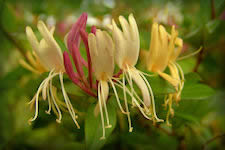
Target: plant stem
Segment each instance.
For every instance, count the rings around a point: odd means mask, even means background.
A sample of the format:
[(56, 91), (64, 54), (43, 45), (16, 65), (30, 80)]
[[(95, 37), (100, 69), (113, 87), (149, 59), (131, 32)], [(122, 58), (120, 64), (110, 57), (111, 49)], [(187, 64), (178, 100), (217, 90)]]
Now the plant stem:
[(216, 140), (220, 138), (225, 137), (225, 133), (218, 135), (212, 138), (205, 142), (202, 146), (202, 150), (206, 150), (207, 145)]

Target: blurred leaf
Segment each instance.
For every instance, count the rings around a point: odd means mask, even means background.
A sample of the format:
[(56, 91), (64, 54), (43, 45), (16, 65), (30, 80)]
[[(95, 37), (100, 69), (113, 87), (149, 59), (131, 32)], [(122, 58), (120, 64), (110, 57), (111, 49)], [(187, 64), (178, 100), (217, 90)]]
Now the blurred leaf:
[[(106, 133), (106, 139), (104, 140), (100, 140), (100, 139), (102, 135), (102, 127), (101, 123), (100, 112), (96, 118), (94, 115), (94, 111), (95, 105), (91, 105), (88, 109), (86, 118), (85, 119), (85, 137), (86, 145), (87, 149), (92, 149), (94, 150), (101, 149), (102, 146), (106, 143), (107, 139), (114, 129), (116, 125), (116, 113), (115, 109), (112, 104), (111, 100), (109, 98), (107, 105), (107, 106), (109, 117), (110, 124), (113, 126), (111, 128), (107, 128), (105, 129)], [(106, 126), (106, 122), (105, 120), (105, 124)]]
[(190, 72), (192, 73), (189, 73), (185, 74), (185, 80), (189, 82), (187, 83), (195, 83), (201, 81), (201, 78), (198, 73)]
[(1, 12), (0, 17), (1, 20), (0, 25), (1, 23), (0, 27), (1, 25), (4, 29), (5, 30), (8, 32), (13, 32), (17, 31), (17, 27), (18, 29), (16, 18), (13, 13), (11, 9), (3, 2), (1, 2), (2, 6), (0, 7), (3, 7), (0, 11)]
[(220, 20), (211, 20), (213, 21), (209, 21), (206, 25), (206, 28), (209, 34), (211, 34), (216, 30), (220, 23)]
[(21, 67), (17, 67), (19, 68), (16, 68), (4, 76), (5, 77), (0, 78), (0, 90), (4, 90), (6, 89), (15, 87), (15, 84), (22, 76), (23, 75), (28, 72), (28, 71)]
[(214, 90), (208, 86), (203, 84), (198, 83), (196, 84), (191, 83), (193, 84), (191, 84), (185, 83), (184, 86), (181, 96), (182, 100), (186, 99), (187, 100), (203, 100), (208, 98), (214, 94)]
[(183, 124), (185, 122), (189, 122), (197, 124), (199, 123), (198, 120), (197, 118), (196, 120), (196, 117), (194, 115), (182, 113), (180, 112), (176, 112), (175, 118), (176, 117), (178, 119), (179, 119), (183, 120)]
[(171, 93), (177, 92), (176, 91), (172, 85), (165, 80), (159, 76), (158, 75), (156, 76), (148, 77), (147, 75), (146, 77), (149, 82), (149, 84), (150, 84), (155, 95), (161, 95)]

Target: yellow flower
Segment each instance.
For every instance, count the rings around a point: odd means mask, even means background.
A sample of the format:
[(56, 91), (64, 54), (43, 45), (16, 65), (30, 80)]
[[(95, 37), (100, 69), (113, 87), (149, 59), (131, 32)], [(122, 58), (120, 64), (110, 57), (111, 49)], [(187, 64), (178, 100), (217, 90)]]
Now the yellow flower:
[(28, 62), (28, 64), (25, 60), (21, 59), (19, 61), (20, 64), (26, 69), (36, 74), (41, 74), (45, 72), (47, 72), (47, 70), (41, 63), (39, 57), (35, 54), (34, 50), (32, 53), (29, 51), (27, 51), (26, 53), (26, 57)]
[[(49, 76), (44, 80), (43, 80), (38, 89), (37, 92), (34, 97), (29, 103), (30, 104), (34, 104), (35, 102), (35, 116), (28, 121), (31, 122), (35, 120), (38, 116), (38, 108), (39, 94), (42, 93), (42, 96), (44, 100), (48, 99), (49, 109), (45, 112), (49, 114), (50, 114), (52, 108), (58, 117), (59, 118), (55, 120), (59, 123), (61, 122), (62, 116), (61, 110), (65, 109), (66, 106), (73, 120), (79, 129), (79, 126), (76, 120), (77, 116), (76, 116), (72, 105), (68, 97), (64, 87), (63, 80), (63, 73), (65, 72), (62, 52), (61, 49), (55, 40), (53, 36), (54, 30), (56, 28), (52, 27), (50, 31), (42, 21), (39, 21), (37, 27), (39, 31), (43, 38), (39, 42), (36, 37), (34, 33), (30, 27), (26, 27), (26, 33), (28, 40), (33, 48), (35, 60), (28, 52), (28, 59), (32, 65), (34, 67), (32, 67), (26, 63), (22, 62), (23, 66), (28, 69), (34, 72), (40, 73), (45, 72), (49, 72)], [(61, 102), (57, 97), (56, 90), (52, 83), (53, 78), (58, 75), (59, 75), (60, 81), (65, 102), (65, 103)]]
[[(178, 57), (181, 52), (183, 45), (183, 41), (182, 39), (178, 37), (178, 32), (176, 31), (174, 26), (172, 26), (171, 34), (168, 33), (162, 25), (158, 25), (157, 23), (153, 23), (152, 27), (151, 36), (150, 50), (145, 52), (144, 52), (146, 64), (149, 71), (154, 72), (158, 74), (172, 85), (173, 85), (177, 92), (173, 94), (169, 94), (165, 99), (165, 106), (169, 105), (169, 108), (167, 116), (167, 122), (169, 125), (168, 119), (170, 114), (174, 114), (172, 107), (172, 100), (175, 100), (177, 103), (180, 99), (181, 91), (182, 91), (184, 84), (184, 76), (183, 72), (181, 68), (176, 62), (177, 57)], [(165, 68), (168, 67), (170, 71), (170, 75), (164, 73)]]

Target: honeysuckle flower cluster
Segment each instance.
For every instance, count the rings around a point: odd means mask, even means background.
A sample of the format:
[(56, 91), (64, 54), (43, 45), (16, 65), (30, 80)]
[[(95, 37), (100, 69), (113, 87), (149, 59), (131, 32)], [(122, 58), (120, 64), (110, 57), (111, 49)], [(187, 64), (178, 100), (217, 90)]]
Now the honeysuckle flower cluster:
[[(178, 57), (181, 52), (183, 46), (183, 42), (182, 39), (177, 37), (178, 36), (178, 32), (176, 31), (174, 26), (172, 26), (171, 33), (171, 34), (168, 33), (162, 25), (158, 25), (157, 23), (153, 23), (152, 27), (151, 36), (151, 42), (149, 51), (143, 56), (147, 56), (146, 61), (147, 69), (152, 72), (154, 72), (158, 74), (172, 85), (173, 85), (177, 92), (175, 93), (169, 94), (169, 95), (165, 97), (165, 106), (169, 106), (167, 117), (167, 124), (169, 124), (168, 120), (170, 113), (173, 117), (174, 112), (172, 108), (172, 100), (175, 100), (177, 103), (180, 99), (181, 91), (182, 91), (184, 84), (184, 75), (182, 70), (178, 63), (176, 63), (176, 58)], [(164, 73), (164, 72), (167, 66), (168, 67), (171, 75)]]
[[(145, 118), (154, 122), (163, 122), (163, 120), (158, 118), (156, 112), (154, 94), (152, 90), (151, 85), (145, 76), (150, 76), (135, 67), (139, 58), (140, 46), (140, 41), (138, 27), (133, 15), (131, 13), (127, 20), (122, 16), (118, 17), (121, 27), (120, 29), (113, 19), (111, 24), (107, 26), (107, 30), (97, 29), (94, 25), (89, 34), (86, 30), (87, 14), (83, 13), (78, 19), (69, 32), (65, 37), (65, 44), (68, 50), (62, 51), (53, 36), (55, 27), (47, 28), (45, 24), (41, 21), (38, 22), (37, 28), (43, 38), (39, 42), (30, 27), (26, 27), (26, 32), (28, 40), (32, 46), (33, 52), (27, 52), (27, 58), (28, 62), (21, 60), (21, 65), (34, 73), (41, 74), (45, 72), (49, 72), (48, 76), (40, 85), (34, 97), (28, 104), (35, 105), (35, 116), (28, 121), (33, 122), (38, 116), (39, 95), (42, 93), (42, 100), (48, 99), (49, 108), (46, 113), (54, 112), (59, 117), (55, 120), (60, 124), (62, 117), (62, 111), (69, 113), (78, 129), (80, 127), (77, 121), (78, 116), (76, 115), (74, 107), (71, 103), (64, 86), (63, 79), (63, 74), (67, 74), (70, 80), (77, 86), (90, 96), (97, 99), (97, 103), (94, 112), (95, 116), (101, 115), (102, 135), (101, 139), (105, 138), (106, 128), (111, 128), (109, 116), (107, 108), (107, 103), (110, 91), (114, 93), (118, 106), (121, 112), (126, 115), (128, 120), (129, 132), (133, 130), (128, 102), (130, 101), (133, 107), (137, 107), (138, 109)], [(165, 106), (169, 106), (167, 117), (167, 123), (169, 124), (168, 119), (170, 115), (173, 115), (172, 103), (175, 99), (177, 103), (180, 99), (181, 92), (184, 85), (184, 75), (182, 69), (175, 61), (181, 52), (183, 44), (182, 39), (178, 37), (178, 33), (173, 25), (170, 35), (162, 25), (155, 23), (152, 25), (150, 50), (146, 52), (144, 60), (148, 70), (152, 72), (156, 73), (170, 83), (176, 89), (176, 93), (168, 94), (165, 99)], [(57, 88), (52, 83), (53, 77), (59, 76), (63, 97), (63, 101), (58, 99), (57, 92)], [(84, 44), (86, 52), (86, 59), (81, 56), (80, 47), (81, 42)], [(141, 95), (134, 89), (134, 83), (140, 89)], [(123, 90), (123, 96), (119, 98), (118, 89)], [(168, 67), (170, 71), (170, 75), (163, 72)], [(116, 64), (120, 70), (116, 74), (115, 69)], [(88, 69), (88, 73), (86, 76), (84, 68)], [(70, 58), (72, 56), (72, 62)]]

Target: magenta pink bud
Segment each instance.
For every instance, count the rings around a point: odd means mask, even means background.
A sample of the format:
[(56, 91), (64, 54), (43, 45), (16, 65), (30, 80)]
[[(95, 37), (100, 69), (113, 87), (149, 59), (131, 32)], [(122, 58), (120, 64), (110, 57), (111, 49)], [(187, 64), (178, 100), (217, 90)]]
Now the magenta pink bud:
[(84, 86), (84, 84), (82, 84), (77, 74), (73, 71), (73, 67), (69, 57), (69, 54), (65, 51), (63, 54), (64, 60), (64, 64), (66, 72), (71, 80), (73, 81), (73, 83), (80, 87), (82, 90), (91, 96), (96, 97), (96, 94), (91, 91), (91, 90)]
[(88, 64), (87, 63), (82, 57), (79, 50), (80, 44), (80, 29), (84, 29), (85, 31), (87, 19), (87, 13), (83, 13), (78, 19), (76, 23), (74, 24), (73, 25), (68, 35), (67, 41), (67, 45), (69, 50), (72, 55), (74, 48), (75, 45), (78, 49), (78, 51), (76, 51), (76, 56), (78, 56), (72, 59), (80, 59), (78, 60), (77, 61), (78, 65), (82, 68), (83, 64), (85, 67), (88, 67)]
[(85, 29), (87, 20), (87, 13), (83, 13), (78, 19), (75, 24), (73, 24), (72, 28), (69, 33), (68, 36), (67, 41), (67, 45), (70, 52), (71, 52), (71, 51), (73, 47), (73, 45), (76, 45), (79, 49), (80, 41), (80, 32), (79, 34), (81, 28)]
[(80, 32), (81, 37), (84, 43), (87, 55), (88, 65), (88, 76), (90, 87), (91, 89), (92, 87), (92, 68), (91, 59), (88, 43), (88, 33), (83, 29), (81, 29)]
[(64, 64), (66, 72), (71, 80), (76, 84), (78, 84), (79, 80), (79, 78), (78, 74), (77, 74), (73, 71), (73, 67), (68, 53), (65, 51), (63, 54), (64, 60)]

